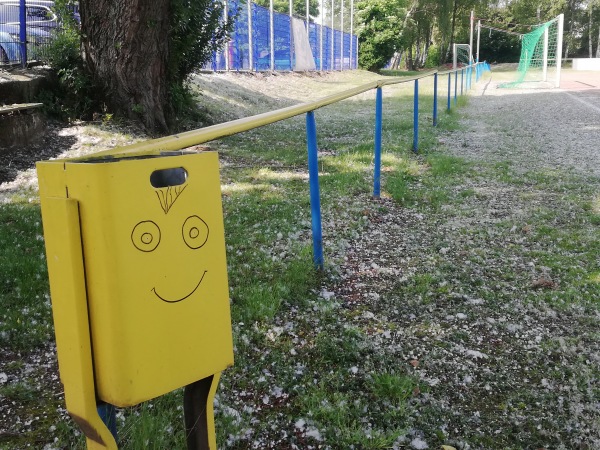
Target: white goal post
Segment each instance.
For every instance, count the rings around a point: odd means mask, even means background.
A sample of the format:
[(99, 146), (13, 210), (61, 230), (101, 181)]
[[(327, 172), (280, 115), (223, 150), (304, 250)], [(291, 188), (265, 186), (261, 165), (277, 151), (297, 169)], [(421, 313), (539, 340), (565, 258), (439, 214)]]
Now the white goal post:
[(459, 63), (463, 63), (469, 65), (471, 61), (471, 46), (468, 44), (453, 44), (453, 69), (457, 68)]

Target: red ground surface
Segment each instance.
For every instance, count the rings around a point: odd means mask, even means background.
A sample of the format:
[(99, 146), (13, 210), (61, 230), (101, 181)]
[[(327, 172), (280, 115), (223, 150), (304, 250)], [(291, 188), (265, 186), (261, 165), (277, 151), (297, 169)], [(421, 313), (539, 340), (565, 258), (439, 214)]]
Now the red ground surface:
[(566, 90), (572, 91), (592, 89), (600, 89), (600, 72), (584, 71), (563, 70), (561, 74), (561, 79), (560, 88)]

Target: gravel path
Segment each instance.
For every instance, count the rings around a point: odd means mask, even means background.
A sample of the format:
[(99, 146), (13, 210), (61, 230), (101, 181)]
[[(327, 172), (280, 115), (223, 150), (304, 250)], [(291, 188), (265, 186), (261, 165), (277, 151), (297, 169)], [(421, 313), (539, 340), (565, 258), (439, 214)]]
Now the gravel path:
[(574, 170), (583, 175), (600, 176), (600, 74), (564, 71), (562, 84), (565, 88), (552, 90), (528, 89), (499, 89), (498, 84), (506, 80), (506, 74), (492, 75), (488, 82), (476, 84), (477, 91), (471, 95), (469, 107), (465, 108), (462, 122), (465, 130), (460, 139), (453, 135), (443, 142), (453, 154), (467, 158), (495, 161), (511, 160), (513, 166), (523, 170), (548, 169)]
[[(598, 292), (588, 292), (584, 282), (598, 266), (579, 257), (587, 251), (576, 246), (580, 235), (596, 236), (598, 228), (586, 221), (582, 201), (597, 195), (600, 172), (600, 90), (590, 86), (573, 90), (497, 89), (504, 76), (492, 76), (472, 91), (468, 106), (460, 110), (462, 129), (441, 136), (442, 151), (474, 162), (475, 168), (482, 171), (454, 188), (457, 192), (474, 192), (463, 201), (450, 203), (440, 208), (405, 208), (385, 198), (378, 205), (363, 198), (367, 221), (360, 238), (346, 245), (338, 283), (324, 286), (322, 291), (341, 300), (344, 326), (355, 326), (367, 331), (369, 349), (382, 361), (393, 361), (397, 368), (406, 367), (420, 381), (423, 394), (415, 395), (405, 424), (409, 431), (393, 448), (431, 448), (444, 443), (463, 449), (476, 448), (528, 448), (585, 449), (600, 448), (600, 398), (592, 386), (597, 385), (600, 362)], [(490, 162), (506, 168), (506, 181), (499, 170), (488, 177)], [(378, 371), (366, 361), (360, 369)], [(324, 234), (334, 240), (334, 229)]]

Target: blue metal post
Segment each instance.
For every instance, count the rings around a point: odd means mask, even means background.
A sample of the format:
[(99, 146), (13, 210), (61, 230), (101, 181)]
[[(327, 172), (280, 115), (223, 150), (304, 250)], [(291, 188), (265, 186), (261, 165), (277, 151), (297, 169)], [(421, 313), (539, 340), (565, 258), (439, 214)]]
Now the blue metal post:
[(382, 132), (382, 88), (378, 87), (376, 91), (376, 100), (375, 123), (375, 132), (374, 155), (374, 186), (373, 195), (375, 199), (380, 197), (381, 160)]
[(115, 439), (117, 440), (116, 414), (115, 406), (107, 403), (101, 402), (97, 404), (97, 410), (99, 415), (101, 419), (107, 427)]
[(470, 64), (468, 67), (468, 89), (471, 89), (472, 83), (472, 67)]
[(419, 131), (418, 122), (418, 115), (419, 111), (418, 110), (419, 106), (418, 93), (419, 89), (418, 88), (418, 79), (416, 79), (414, 85), (414, 122), (413, 147), (413, 151), (416, 153), (418, 150), (418, 135)]
[(323, 270), (324, 264), (322, 238), (322, 230), (320, 200), (320, 194), (318, 174), (318, 153), (316, 127), (316, 122), (313, 110), (306, 114), (306, 126), (307, 140), (308, 162), (310, 198), (312, 225), (313, 245), (313, 262), (316, 269)]
[(449, 71), (448, 76), (448, 85), (447, 104), (447, 110), (450, 111), (451, 107), (451, 74)]
[(19, 17), (20, 27), (19, 38), (20, 42), (21, 64), (24, 69), (27, 65), (27, 44), (26, 21), (26, 5), (25, 0), (20, 0)]
[(464, 69), (465, 68), (461, 69), (461, 97), (463, 94), (464, 78)]
[(454, 89), (454, 103), (456, 106), (457, 102), (458, 82), (458, 71), (455, 71)]
[(437, 126), (437, 114), (438, 112), (437, 97), (438, 73), (434, 73), (434, 88), (433, 109), (433, 126)]
[(470, 86), (472, 90), (473, 82), (473, 75), (474, 69), (473, 71), (473, 66), (471, 66)]

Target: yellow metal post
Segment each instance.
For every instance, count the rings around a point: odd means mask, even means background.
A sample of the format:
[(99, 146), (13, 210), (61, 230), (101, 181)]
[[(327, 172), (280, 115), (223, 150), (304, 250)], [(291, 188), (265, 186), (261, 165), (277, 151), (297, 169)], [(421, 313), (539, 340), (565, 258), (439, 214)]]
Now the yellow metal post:
[(60, 375), (64, 385), (67, 410), (85, 434), (89, 449), (116, 449), (117, 445), (112, 435), (97, 413), (92, 358), (87, 309), (85, 280), (80, 235), (78, 201), (70, 199), (55, 197), (46, 197), (42, 203), (47, 256)]

